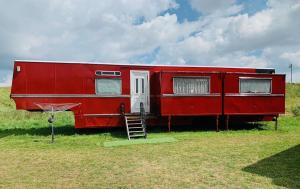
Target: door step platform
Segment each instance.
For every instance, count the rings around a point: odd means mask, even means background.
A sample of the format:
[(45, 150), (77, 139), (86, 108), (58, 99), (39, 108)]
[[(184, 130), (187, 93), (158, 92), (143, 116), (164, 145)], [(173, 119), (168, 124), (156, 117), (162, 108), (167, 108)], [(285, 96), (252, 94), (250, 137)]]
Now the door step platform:
[(145, 126), (141, 117), (136, 115), (131, 115), (133, 116), (128, 115), (124, 116), (125, 119), (125, 123), (127, 132), (128, 140), (130, 140), (134, 138), (138, 138), (142, 137), (146, 138), (147, 136)]

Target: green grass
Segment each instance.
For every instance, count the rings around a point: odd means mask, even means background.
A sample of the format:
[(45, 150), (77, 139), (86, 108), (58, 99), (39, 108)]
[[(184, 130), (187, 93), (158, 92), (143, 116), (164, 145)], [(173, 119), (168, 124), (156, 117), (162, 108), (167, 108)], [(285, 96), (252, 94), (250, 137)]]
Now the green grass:
[(106, 147), (126, 146), (128, 145), (145, 144), (157, 144), (161, 143), (176, 142), (177, 140), (175, 138), (171, 137), (166, 137), (160, 138), (156, 137), (158, 138), (143, 139), (127, 140), (122, 140), (112, 141), (104, 142), (103, 146)]
[(152, 140), (162, 140), (166, 138), (174, 138), (177, 142), (117, 146), (106, 148), (103, 144), (115, 144), (121, 141), (126, 141), (126, 134), (124, 129), (118, 129), (94, 130), (77, 133), (73, 126), (74, 122), (71, 112), (57, 114), (56, 129), (56, 139), (54, 144), (50, 144), (50, 129), (47, 124), (48, 115), (41, 113), (31, 113), (24, 111), (15, 111), (14, 104), (9, 98), (9, 88), (0, 88), (0, 188), (283, 188), (300, 188), (300, 117), (292, 116), (291, 112), (292, 107), (300, 104), (300, 85), (287, 85), (286, 106), (288, 115), (279, 117), (279, 131), (274, 131), (273, 123), (260, 123), (249, 129), (216, 132), (198, 129), (192, 131), (179, 129), (167, 133), (165, 128), (152, 128), (148, 136)]
[(286, 87), (286, 113), (288, 114), (292, 114), (292, 109), (298, 107), (300, 107), (300, 84), (288, 84)]

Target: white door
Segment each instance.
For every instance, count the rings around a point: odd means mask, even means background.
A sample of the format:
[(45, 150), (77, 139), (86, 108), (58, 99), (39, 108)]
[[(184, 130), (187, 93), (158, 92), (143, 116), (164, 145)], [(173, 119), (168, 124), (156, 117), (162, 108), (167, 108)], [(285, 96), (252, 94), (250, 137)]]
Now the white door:
[(130, 80), (131, 100), (131, 112), (133, 113), (140, 112), (140, 104), (141, 102), (144, 104), (145, 112), (149, 112), (150, 111), (150, 107), (149, 102), (150, 101), (149, 96), (149, 91), (150, 93), (149, 86), (149, 71), (145, 71), (131, 70), (130, 73)]

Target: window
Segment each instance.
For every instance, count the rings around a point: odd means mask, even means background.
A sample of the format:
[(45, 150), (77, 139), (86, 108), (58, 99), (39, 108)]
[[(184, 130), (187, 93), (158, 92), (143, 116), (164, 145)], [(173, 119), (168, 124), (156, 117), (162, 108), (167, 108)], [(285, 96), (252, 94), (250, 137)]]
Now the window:
[(138, 78), (136, 78), (136, 89), (135, 87), (136, 91), (136, 93), (137, 95), (139, 90), (138, 89), (139, 84), (138, 86)]
[(173, 80), (173, 90), (174, 94), (208, 94), (210, 91), (209, 83), (210, 79), (207, 77), (175, 77)]
[(240, 93), (271, 93), (271, 79), (257, 78), (240, 78)]
[(119, 71), (105, 71), (97, 70), (95, 73), (95, 75), (100, 76), (121, 76), (121, 72)]
[(144, 78), (141, 79), (142, 83), (142, 92), (144, 95)]
[(102, 79), (96, 79), (96, 94), (99, 95), (120, 95), (121, 93), (121, 80), (119, 79), (108, 79), (104, 78)]

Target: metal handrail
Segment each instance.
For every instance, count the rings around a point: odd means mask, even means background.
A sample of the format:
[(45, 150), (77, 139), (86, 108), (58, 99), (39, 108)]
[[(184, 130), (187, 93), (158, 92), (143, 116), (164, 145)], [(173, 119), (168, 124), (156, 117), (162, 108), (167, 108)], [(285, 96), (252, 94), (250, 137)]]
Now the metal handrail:
[(140, 114), (142, 125), (144, 129), (145, 133), (145, 139), (147, 137), (147, 133), (145, 121), (145, 110), (143, 102), (140, 102)]
[(130, 140), (130, 136), (129, 132), (127, 119), (125, 115), (125, 105), (126, 104), (122, 103), (120, 105), (120, 114), (123, 119), (125, 123), (126, 130), (129, 141)]
[(122, 103), (120, 105), (120, 113), (123, 118), (125, 115), (125, 105), (126, 104)]

